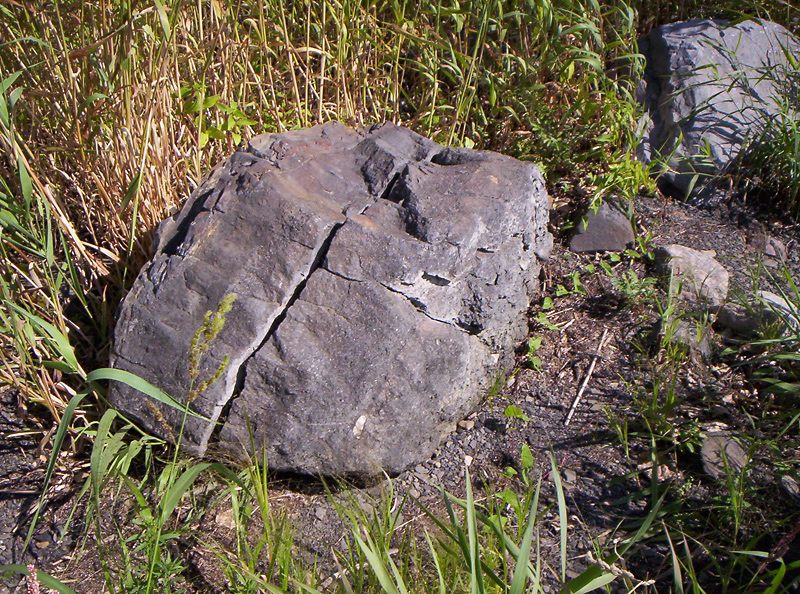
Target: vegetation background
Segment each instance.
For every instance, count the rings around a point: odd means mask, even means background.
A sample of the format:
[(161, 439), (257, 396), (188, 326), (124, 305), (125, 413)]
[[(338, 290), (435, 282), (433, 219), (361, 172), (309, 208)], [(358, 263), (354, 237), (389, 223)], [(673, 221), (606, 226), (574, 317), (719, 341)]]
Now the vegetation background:
[[(495, 150), (541, 164), (551, 193), (561, 205), (597, 200), (612, 192), (629, 198), (654, 188), (650, 174), (631, 158), (641, 113), (633, 95), (643, 67), (635, 41), (657, 25), (697, 17), (764, 18), (797, 30), (799, 10), (784, 0), (647, 0), (389, 1), (372, 3), (349, 0), (221, 0), (173, 1), (97, 0), (86, 2), (4, 0), (0, 10), (0, 379), (17, 390), (54, 441), (53, 452), (83, 436), (95, 440), (89, 489), (97, 507), (111, 475), (137, 494), (156, 487), (171, 495), (157, 511), (141, 495), (143, 540), (122, 560), (104, 560), (109, 591), (174, 591), (170, 576), (181, 574), (162, 547), (175, 504), (207, 466), (191, 465), (168, 453), (158, 488), (149, 483), (154, 477), (125, 478), (137, 453), (165, 447), (106, 412), (100, 379), (124, 379), (105, 369), (116, 307), (150, 254), (152, 235), (159, 221), (179, 207), (211, 167), (254, 134), (295, 129), (334, 119), (355, 127), (387, 120), (405, 125), (441, 143)], [(450, 514), (439, 528), (452, 540), (448, 556), (431, 542), (425, 557), (396, 568), (387, 553), (392, 528), (380, 514), (369, 521), (382, 536), (354, 528), (354, 563), (365, 559), (376, 572), (360, 586), (388, 591), (513, 591), (539, 587), (540, 568), (487, 574), (479, 556), (478, 524), (490, 530), (498, 563), (527, 556), (533, 539), (539, 488), (526, 477), (524, 503), (517, 503), (519, 534), (512, 538), (503, 524), (477, 513), (470, 499), (460, 503), (466, 515)], [(243, 550), (232, 565), (237, 591), (313, 588), (313, 578), (300, 579), (281, 545), (280, 529), (270, 517), (264, 469), (257, 464), (235, 480), (248, 485), (265, 517), (260, 550)], [(277, 582), (261, 579), (248, 564), (266, 550), (275, 560)], [(591, 586), (620, 577), (607, 567), (631, 548), (627, 545), (597, 565)], [(429, 568), (431, 581), (404, 584), (414, 562)], [(735, 574), (747, 587), (761, 584), (750, 570)], [(350, 589), (346, 579), (335, 587)], [(683, 590), (683, 577), (673, 587)]]

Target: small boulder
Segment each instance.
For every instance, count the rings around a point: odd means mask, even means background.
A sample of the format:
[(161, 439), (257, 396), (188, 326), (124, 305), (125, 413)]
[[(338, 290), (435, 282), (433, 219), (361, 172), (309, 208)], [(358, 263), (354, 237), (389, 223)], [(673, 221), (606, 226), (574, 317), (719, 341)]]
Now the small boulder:
[(800, 333), (800, 311), (797, 306), (777, 294), (761, 289), (754, 300), (747, 306), (737, 303), (726, 303), (719, 311), (716, 320), (717, 325), (726, 328), (743, 337), (751, 337), (756, 335), (767, 326), (777, 324), (783, 325), (779, 332), (785, 336)]
[(720, 193), (703, 191), (703, 181), (725, 170), (738, 155), (746, 139), (763, 128), (764, 124), (781, 112), (781, 100), (787, 93), (787, 74), (792, 69), (787, 56), (800, 54), (800, 42), (780, 25), (765, 21), (748, 21), (732, 24), (723, 21), (696, 19), (657, 27), (639, 41), (639, 49), (646, 59), (644, 84), (640, 96), (646, 111), (644, 138), (638, 149), (640, 159), (646, 163), (659, 159), (667, 160), (669, 166), (662, 178), (696, 203), (712, 205)]
[[(124, 385), (113, 385), (109, 397), (113, 405), (157, 435), (168, 436), (183, 430), (182, 445), (197, 456), (248, 458), (267, 454), (271, 470), (363, 477), (384, 471), (395, 474), (429, 457), (442, 439), (485, 395), (498, 373), (513, 363), (513, 349), (527, 335), (527, 308), (538, 291), (539, 262), (550, 254), (549, 199), (536, 166), (491, 152), (446, 148), (391, 123), (356, 131), (333, 122), (304, 130), (258, 136), (213, 170), (176, 216), (162, 223), (155, 257), (142, 271), (120, 308), (111, 358), (113, 366), (142, 376), (194, 412), (182, 426), (183, 413)], [(190, 369), (193, 337), (207, 315), (230, 294), (236, 295), (222, 331), (203, 355), (195, 378)], [(191, 389), (221, 370), (220, 376), (199, 394)]]
[(693, 355), (698, 355), (703, 361), (708, 362), (713, 354), (713, 347), (710, 324), (701, 320), (696, 319), (691, 316), (682, 316), (669, 320), (665, 323), (661, 322), (657, 325), (659, 339), (682, 347)]
[(613, 201), (605, 200), (594, 213), (591, 209), (586, 212), (570, 242), (569, 246), (572, 251), (578, 253), (588, 253), (608, 251), (613, 252), (618, 252), (632, 246), (635, 239), (630, 220), (619, 204)]
[(727, 298), (729, 279), (729, 273), (709, 254), (676, 244), (657, 247), (655, 251), (657, 265), (663, 275), (669, 278), (669, 290), (671, 295), (692, 304), (695, 308), (700, 307), (700, 311), (704, 309), (714, 313), (724, 304)]

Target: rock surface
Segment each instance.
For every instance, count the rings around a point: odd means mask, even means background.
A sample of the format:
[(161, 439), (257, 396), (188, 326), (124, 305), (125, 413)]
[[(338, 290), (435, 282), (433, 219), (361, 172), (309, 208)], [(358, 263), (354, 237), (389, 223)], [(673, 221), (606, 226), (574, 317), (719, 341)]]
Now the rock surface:
[(723, 479), (730, 475), (736, 475), (744, 469), (748, 462), (748, 455), (733, 435), (726, 432), (712, 432), (704, 437), (701, 449), (701, 460), (704, 471), (709, 475), (717, 479)]
[[(260, 136), (217, 167), (195, 192), (179, 214), (161, 224), (156, 255), (143, 270), (120, 309), (112, 356), (113, 365), (149, 380), (183, 404), (190, 390), (189, 357), (191, 339), (204, 319), (230, 292), (237, 295), (223, 330), (205, 355), (198, 380), (208, 379), (227, 357), (230, 361), (220, 379), (191, 403), (191, 409), (208, 420), (188, 417), (182, 441), (193, 454), (241, 457), (266, 449), (271, 469), (333, 475), (368, 475), (382, 470), (395, 473), (430, 456), (440, 441), (479, 400), (510, 361), (512, 347), (526, 336), (528, 300), (537, 293), (540, 261), (548, 257), (553, 240), (547, 231), (548, 201), (541, 176), (533, 165), (492, 153), (445, 148), (397, 126), (387, 124), (358, 131), (333, 123), (301, 131)], [(122, 385), (112, 387), (111, 403), (159, 435), (180, 429), (183, 414)]]
[(759, 331), (770, 325), (777, 325), (780, 333), (787, 336), (800, 332), (800, 313), (795, 306), (782, 297), (769, 291), (759, 290), (755, 298), (746, 307), (740, 303), (726, 303), (719, 311), (716, 321), (717, 325), (730, 329), (740, 336), (748, 337), (754, 335)]
[(690, 193), (695, 203), (712, 202), (716, 196), (702, 189), (704, 179), (722, 172), (737, 157), (745, 139), (781, 110), (776, 99), (785, 95), (786, 72), (790, 68), (784, 48), (796, 56), (800, 50), (800, 42), (781, 26), (774, 23), (748, 21), (733, 25), (718, 21), (696, 19), (657, 27), (639, 42), (639, 50), (646, 58), (645, 81), (642, 99), (648, 113), (645, 138), (639, 148), (640, 158), (645, 162), (666, 158), (670, 167), (663, 177), (684, 194)]
[(606, 200), (599, 207), (596, 213), (590, 210), (586, 213), (571, 240), (569, 246), (572, 251), (578, 253), (589, 253), (607, 251), (622, 251), (631, 246), (635, 239), (632, 227), (629, 218), (615, 202)]
[(715, 313), (726, 301), (728, 292), (729, 274), (710, 254), (675, 244), (664, 246), (660, 246), (655, 250), (656, 262), (663, 274), (669, 281), (670, 295)]
[(671, 342), (674, 345), (682, 346), (692, 354), (698, 354), (704, 362), (710, 361), (713, 353), (713, 348), (710, 325), (701, 319), (697, 319), (691, 316), (685, 317), (675, 317), (660, 321), (657, 325), (657, 338)]

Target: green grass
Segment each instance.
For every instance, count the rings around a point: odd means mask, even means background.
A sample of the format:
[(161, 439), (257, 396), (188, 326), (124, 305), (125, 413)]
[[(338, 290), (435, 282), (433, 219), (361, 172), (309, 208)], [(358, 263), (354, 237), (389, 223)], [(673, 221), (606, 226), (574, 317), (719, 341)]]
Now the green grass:
[[(176, 592), (188, 586), (172, 546), (183, 538), (216, 551), (233, 592), (313, 592), (322, 587), (313, 567), (302, 567), (293, 557), (291, 526), (271, 507), (266, 459), (239, 471), (181, 459), (174, 448), (148, 435), (106, 408), (103, 383), (122, 380), (165, 403), (182, 408), (165, 393), (133, 376), (105, 368), (116, 306), (150, 254), (154, 226), (185, 199), (212, 166), (254, 134), (289, 130), (333, 120), (356, 126), (384, 120), (398, 122), (441, 143), (496, 150), (540, 163), (551, 189), (582, 187), (587, 191), (558, 194), (595, 203), (612, 193), (627, 198), (654, 187), (648, 172), (631, 158), (639, 112), (632, 96), (642, 67), (634, 40), (655, 24), (698, 16), (738, 16), (742, 11), (795, 26), (796, 11), (780, 0), (753, 2), (546, 0), (444, 1), (357, 3), (346, 0), (181, 3), (177, 1), (50, 3), (0, 3), (0, 376), (55, 433), (42, 498), (60, 450), (88, 437), (93, 444), (84, 496), (108, 590), (114, 592)], [(468, 475), (464, 497), (442, 493), (443, 514), (429, 512), (434, 529), (423, 535), (405, 534), (387, 500), (376, 502), (370, 515), (344, 506), (338, 510), (351, 528), (341, 576), (327, 589), (348, 592), (541, 592), (544, 578), (567, 583), (567, 503), (556, 479), (550, 509), (542, 503), (542, 473), (522, 451), (523, 475), (477, 502)], [(757, 532), (758, 488), (747, 473), (731, 478), (717, 495), (708, 524), (676, 487), (659, 485), (658, 461), (693, 446), (696, 434), (676, 437), (670, 415), (681, 404), (673, 389), (682, 360), (668, 357), (651, 366), (654, 383), (637, 411), (647, 430), (619, 426), (620, 440), (647, 443), (654, 461), (644, 515), (623, 528), (615, 550), (596, 545), (595, 562), (564, 588), (577, 594), (613, 580), (639, 592), (658, 587), (635, 580), (624, 568), (652, 541), (669, 550), (674, 591), (701, 591), (699, 575), (711, 572), (731, 591), (755, 591), (766, 578), (779, 592), (786, 563), (753, 571), (764, 558)], [(797, 358), (785, 341), (777, 341), (749, 361), (755, 380), (786, 388), (789, 399), (750, 409), (753, 431), (767, 435), (759, 447), (781, 450), (777, 440), (796, 439), (798, 417), (786, 403), (797, 401)], [(782, 150), (752, 154), (749, 173), (787, 197), (787, 209), (797, 211), (797, 121), (788, 117), (755, 141)], [(236, 522), (233, 550), (202, 538), (179, 507), (199, 513), (205, 502), (191, 500), (198, 481), (220, 481)], [(605, 270), (632, 305), (643, 310), (654, 297), (653, 283), (611, 261)], [(546, 514), (558, 517), (559, 561), (548, 568), (539, 550), (541, 524)], [(133, 530), (109, 522), (107, 505), (118, 500), (131, 502)], [(197, 336), (197, 357), (220, 330), (224, 311)], [(215, 380), (195, 377), (197, 394)], [(735, 535), (720, 529), (735, 514)], [(579, 274), (565, 292), (579, 294)], [(530, 364), (537, 368), (536, 348), (531, 343)], [(110, 548), (103, 544), (110, 535), (121, 544)], [(68, 591), (42, 574), (43, 583)]]

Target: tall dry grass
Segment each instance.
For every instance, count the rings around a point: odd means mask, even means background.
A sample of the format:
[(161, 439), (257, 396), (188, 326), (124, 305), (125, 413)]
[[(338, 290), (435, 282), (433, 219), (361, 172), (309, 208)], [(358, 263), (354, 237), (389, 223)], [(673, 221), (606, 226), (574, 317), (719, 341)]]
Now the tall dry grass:
[[(630, 122), (597, 105), (617, 99), (617, 91), (626, 88), (606, 73), (616, 58), (630, 52), (636, 15), (623, 1), (601, 5), (594, 0), (556, 0), (444, 2), (265, 1), (201, 0), (194, 2), (35, 2), (0, 4), (0, 152), (3, 295), (2, 375), (35, 401), (44, 402), (56, 421), (68, 398), (69, 385), (57, 374), (72, 371), (69, 365), (54, 372), (41, 366), (44, 361), (64, 362), (65, 350), (75, 350), (75, 358), (89, 369), (105, 360), (115, 306), (149, 255), (151, 235), (158, 222), (180, 205), (211, 167), (253, 134), (293, 129), (334, 119), (355, 126), (386, 120), (400, 123), (444, 143), (515, 151), (544, 162), (578, 144), (569, 132), (577, 123), (588, 144), (610, 126), (625, 129)], [(540, 122), (560, 121), (551, 142)], [(597, 143), (621, 145), (626, 141), (612, 134)], [(594, 160), (608, 160), (602, 149)]]

